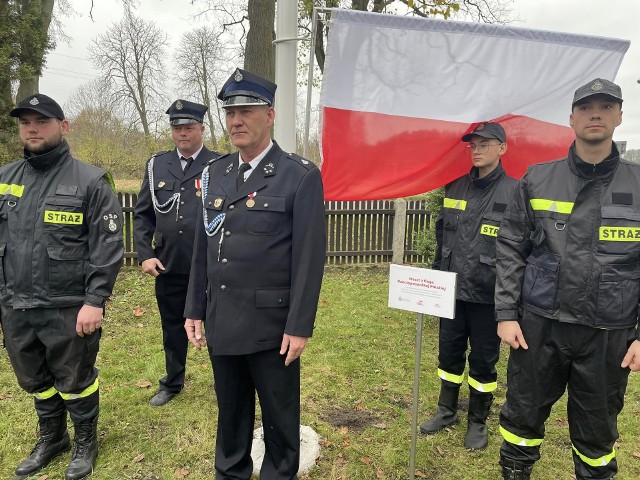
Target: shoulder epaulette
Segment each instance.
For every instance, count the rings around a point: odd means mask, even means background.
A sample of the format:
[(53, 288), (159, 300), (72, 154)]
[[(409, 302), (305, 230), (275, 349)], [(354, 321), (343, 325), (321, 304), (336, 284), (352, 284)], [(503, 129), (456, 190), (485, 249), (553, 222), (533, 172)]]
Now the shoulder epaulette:
[(210, 165), (217, 161), (226, 157), (230, 155), (231, 154), (228, 153), (224, 154), (218, 154), (220, 155), (216, 157), (211, 159), (207, 162), (207, 165)]
[(164, 154), (171, 152), (173, 150), (165, 150), (167, 151), (162, 151), (152, 154), (150, 158), (147, 160), (151, 160), (151, 159)]
[(316, 165), (312, 162), (294, 153), (289, 153), (288, 152), (287, 157), (288, 158), (303, 166), (307, 169), (309, 170), (316, 167)]

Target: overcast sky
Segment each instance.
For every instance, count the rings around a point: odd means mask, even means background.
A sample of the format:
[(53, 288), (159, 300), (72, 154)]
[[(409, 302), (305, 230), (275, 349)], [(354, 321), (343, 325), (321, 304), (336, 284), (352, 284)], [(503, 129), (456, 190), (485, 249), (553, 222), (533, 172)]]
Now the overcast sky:
[[(616, 130), (615, 140), (627, 140), (629, 149), (640, 148), (640, 85), (637, 81), (640, 77), (640, 0), (613, 0), (606, 2), (599, 0), (513, 0), (509, 4), (518, 20), (513, 25), (531, 28), (619, 38), (631, 41), (631, 45), (620, 68), (616, 81), (622, 88), (624, 100), (623, 124)], [(87, 47), (97, 35), (105, 32), (112, 23), (121, 19), (123, 11), (120, 4), (112, 0), (94, 1), (93, 22), (89, 17), (89, 2), (85, 0), (70, 0), (78, 15), (63, 19), (64, 32), (72, 39), (68, 44), (59, 41), (55, 50), (47, 57), (47, 66), (40, 83), (41, 92), (52, 96), (63, 105), (75, 89), (98, 74), (87, 57)], [(193, 19), (197, 9), (187, 0), (141, 0), (137, 13), (148, 20), (152, 20), (169, 35), (171, 47), (177, 46), (181, 34), (204, 23), (205, 18)]]

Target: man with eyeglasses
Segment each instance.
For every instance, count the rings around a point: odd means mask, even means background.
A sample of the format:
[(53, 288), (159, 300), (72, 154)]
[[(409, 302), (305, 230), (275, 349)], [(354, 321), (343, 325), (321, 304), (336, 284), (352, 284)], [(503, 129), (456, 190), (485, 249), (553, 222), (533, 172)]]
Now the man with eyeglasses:
[(505, 130), (498, 122), (479, 123), (471, 133), (464, 135), (461, 140), (467, 143), (473, 165), (470, 172), (445, 186), (444, 206), (436, 222), (437, 249), (433, 269), (458, 273), (455, 319), (440, 319), (438, 376), (442, 380), (436, 415), (423, 423), (420, 428), (423, 434), (432, 434), (458, 421), (458, 399), (466, 362), (467, 341), (470, 346), (468, 379), (470, 394), (467, 430), (463, 445), (470, 449), (484, 449), (489, 441), (486, 422), (493, 399), (493, 392), (497, 386), (497, 373), (495, 367), (499, 357), (500, 338), (497, 336), (494, 313), (495, 263), (495, 241), (503, 215), (514, 194), (517, 181), (506, 175), (501, 163), (501, 157), (507, 150)]
[(497, 241), (496, 316), (499, 336), (511, 346), (507, 377), (508, 385), (506, 400), (500, 415), (500, 431), (504, 439), (499, 454), (505, 480), (528, 480), (545, 436), (545, 423), (555, 402), (568, 390), (567, 412), (576, 480), (615, 478), (618, 469), (614, 445), (618, 439), (617, 416), (622, 411), (629, 372), (640, 370), (640, 332), (637, 328), (640, 293), (640, 166), (621, 159), (612, 138), (615, 128), (622, 123), (622, 96), (620, 87), (608, 80), (597, 78), (576, 89), (571, 107), (570, 122), (576, 137), (565, 158), (532, 166), (521, 180), (512, 204), (506, 214)]

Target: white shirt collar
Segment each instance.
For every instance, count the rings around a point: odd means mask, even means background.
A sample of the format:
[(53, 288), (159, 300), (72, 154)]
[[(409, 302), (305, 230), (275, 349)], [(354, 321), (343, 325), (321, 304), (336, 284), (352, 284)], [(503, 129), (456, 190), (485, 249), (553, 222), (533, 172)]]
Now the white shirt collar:
[[(249, 162), (251, 169), (245, 172), (245, 181), (249, 175), (253, 172), (260, 162), (267, 154), (270, 150), (273, 145), (273, 141), (270, 139), (269, 145), (257, 156)], [(239, 158), (238, 167), (243, 161), (241, 156), (239, 152)]]

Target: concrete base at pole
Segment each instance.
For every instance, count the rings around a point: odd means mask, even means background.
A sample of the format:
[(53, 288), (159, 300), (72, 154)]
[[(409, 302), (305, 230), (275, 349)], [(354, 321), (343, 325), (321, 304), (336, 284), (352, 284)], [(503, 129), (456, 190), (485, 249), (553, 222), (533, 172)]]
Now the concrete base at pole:
[[(320, 437), (311, 427), (307, 426), (301, 425), (300, 430), (301, 445), (299, 474), (307, 473), (316, 465), (316, 461), (320, 454)], [(251, 454), (253, 462), (253, 475), (258, 476), (261, 468), (265, 450), (262, 427), (254, 430), (254, 435)]]

